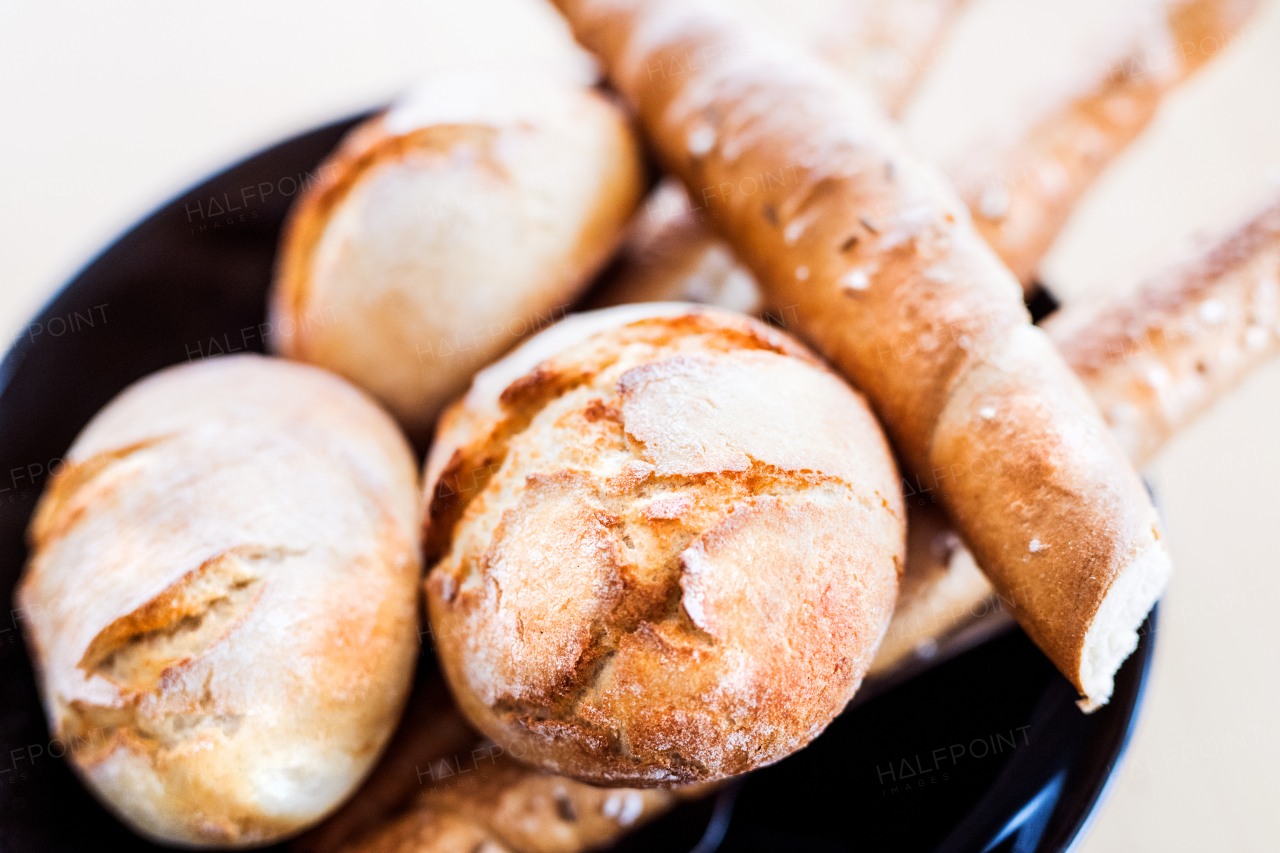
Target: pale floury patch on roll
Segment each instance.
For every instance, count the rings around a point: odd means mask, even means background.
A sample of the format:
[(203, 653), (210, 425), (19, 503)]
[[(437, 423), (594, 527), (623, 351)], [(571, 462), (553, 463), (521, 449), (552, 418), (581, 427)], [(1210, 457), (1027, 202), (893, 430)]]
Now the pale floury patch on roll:
[(351, 379), (384, 402), (417, 440), (425, 437), (443, 404), (462, 391), (473, 372), (524, 337), (564, 316), (567, 307), (609, 255), (643, 188), (639, 150), (623, 113), (602, 95), (563, 74), (470, 69), (436, 72), (385, 113), (355, 129), (319, 171), (319, 181), (302, 197), (287, 226), (271, 305), (274, 349), (287, 356), (319, 364)]
[(903, 558), (903, 518), (894, 463), (875, 420), (858, 395), (790, 338), (747, 318), (696, 306), (627, 306), (572, 319), (535, 340), (478, 376), (472, 392), (446, 414), (428, 462), (428, 602), (442, 663), (464, 714), (497, 742), (528, 744), (526, 759), (563, 775), (601, 784), (655, 786), (724, 778), (777, 760), (807, 744), (838, 714), (860, 683), (888, 623)]
[(249, 846), (277, 840), (319, 820), (353, 790), (377, 757), (400, 715), (416, 658), (416, 592), (420, 571), (417, 537), (418, 498), (413, 455), (390, 417), (359, 390), (317, 368), (256, 356), (235, 356), (167, 369), (129, 387), (98, 414), (79, 436), (41, 498), (29, 532), (33, 552), (16, 593), (54, 737), (81, 745), (68, 758), (92, 791), (132, 828), (155, 840), (193, 846)]

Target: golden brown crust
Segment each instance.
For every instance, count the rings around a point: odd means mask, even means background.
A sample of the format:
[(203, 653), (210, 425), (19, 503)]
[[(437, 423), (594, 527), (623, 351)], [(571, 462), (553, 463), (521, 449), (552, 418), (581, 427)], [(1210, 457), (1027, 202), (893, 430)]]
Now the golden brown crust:
[(297, 853), (336, 853), (349, 841), (384, 824), (422, 789), (424, 774), (430, 779), (431, 767), (443, 759), (468, 752), (479, 738), (455, 707), (441, 676), (435, 674), (415, 684), (406, 709), (381, 758), (352, 797), (319, 825), (295, 839), (290, 848)]
[(70, 756), (74, 767), (97, 796), (132, 827), (151, 838), (191, 845), (247, 846), (277, 839), (317, 821), (351, 792), (375, 761), (402, 711), (416, 654), (416, 590), (420, 568), (415, 532), (418, 501), (413, 456), (391, 419), (360, 391), (315, 368), (253, 356), (237, 356), (170, 368), (132, 385), (97, 414), (67, 453), (67, 463), (46, 489), (30, 529), (32, 553), (16, 595), (30, 633), (48, 719), (56, 737), (93, 745)]
[[(607, 278), (595, 287), (587, 306), (593, 308), (637, 302), (684, 301), (708, 304), (753, 315), (765, 307), (756, 280), (709, 225), (710, 214), (704, 201), (692, 201), (679, 182), (667, 178), (648, 197), (636, 215)], [(848, 0), (821, 7), (798, 39), (836, 67), (892, 115), (898, 113), (930, 63), (929, 58), (965, 0)], [(798, 16), (796, 4), (772, 1), (751, 6), (771, 25), (784, 27)]]
[(1170, 437), (1204, 411), (1280, 347), (1280, 199), (1274, 199), (1255, 216), (1193, 256), (1150, 277), (1138, 289), (1115, 297), (1066, 307), (1047, 321), (1044, 327), (1087, 387), (1130, 457), (1140, 466), (1152, 458)]
[[(1063, 672), (1084, 691), (1080, 650), (1111, 582), (1142, 557), (1167, 566), (1162, 544), (1153, 538), (1154, 513), (1143, 487), (1070, 370), (1029, 324), (1017, 284), (973, 229), (960, 202), (935, 172), (908, 153), (882, 115), (820, 68), (711, 13), (686, 4), (616, 0), (566, 0), (562, 4), (579, 38), (602, 54), (616, 85), (631, 99), (666, 165), (692, 187), (729, 188), (709, 194), (717, 225), (755, 273), (774, 303), (795, 303), (800, 329), (871, 399), (908, 466), (931, 481), (1001, 593), (1027, 602), (1016, 615)], [(703, 66), (680, 76), (652, 76), (645, 72), (711, 45), (733, 45)], [(995, 475), (972, 473), (999, 461)], [(1068, 601), (1063, 588), (1089, 593)], [(986, 423), (982, 413), (993, 407), (1000, 414)], [(1058, 546), (1028, 552), (1034, 541)]]
[(271, 303), (272, 347), (285, 356), (322, 365), (362, 385), (387, 405), (416, 440), (424, 439), (444, 403), (462, 390), (471, 374), (529, 332), (556, 320), (612, 251), (642, 191), (643, 177), (638, 147), (623, 113), (602, 95), (575, 82), (536, 75), (439, 71), (385, 113), (356, 128), (319, 171), (319, 180), (300, 198), (286, 225)]
[(1165, 94), (1215, 54), (1220, 52), (1257, 6), (1256, 0), (1169, 0), (1145, 9), (1142, 17), (1127, 8), (1119, 25), (1126, 37), (1119, 41), (1109, 32), (1105, 38), (1117, 48), (1099, 55), (1049, 92), (1036, 95), (1034, 106), (1017, 125), (1006, 128), (998, 139), (985, 139), (959, 159), (950, 174), (983, 237), (1026, 286), (1032, 282), (1039, 264), (1073, 209), (1098, 176), (1148, 126)]
[[(1092, 409), (1082, 385), (1054, 353), (1052, 345), (1040, 329), (1026, 325), (957, 385), (940, 420), (934, 447), (936, 480), (948, 501), (948, 509), (983, 569), (1030, 637), (1056, 662), (1068, 661), (1080, 667), (1088, 629), (1107, 591), (1125, 569), (1155, 549), (1163, 549), (1157, 519), (1140, 482), (1099, 417), (1083, 418), (1078, 413)], [(1055, 395), (1027, 393), (1031, 389), (1059, 388)]]
[(678, 301), (706, 304), (747, 314), (756, 314), (763, 308), (762, 295), (754, 278), (704, 220), (706, 210), (693, 207), (682, 185), (668, 177), (648, 196), (631, 223), (613, 264), (589, 295), (585, 307), (593, 309), (633, 303)]
[[(654, 786), (722, 778), (777, 760), (808, 742), (842, 709), (860, 681), (888, 620), (902, 556), (902, 514), (894, 466), (873, 418), (856, 395), (797, 345), (754, 320), (686, 306), (683, 313), (630, 322), (560, 351), (502, 391), (499, 418), (467, 420), (471, 433), (448, 430), (427, 463), (433, 497), (428, 532), (431, 553), (442, 555), (427, 579), (428, 607), (446, 673), (464, 714), (499, 744), (528, 743), (528, 761), (597, 784)], [(477, 463), (491, 473), (474, 491), (444, 488)], [(471, 396), (459, 408), (484, 406)]]
[[(1169, 439), (1280, 349), (1280, 198), (1276, 198), (1240, 226), (1147, 279), (1139, 288), (1121, 295), (1067, 306), (1047, 319), (1044, 328), (1098, 404), (1112, 430), (1131, 459), (1140, 467), (1156, 455)], [(887, 675), (918, 647), (924, 647), (994, 606), (985, 603), (993, 591), (974, 566), (972, 558), (946, 519), (930, 506), (918, 507), (909, 496), (907, 560), (894, 617), (869, 675)]]
[(867, 678), (889, 677), (915, 655), (925, 658), (933, 657), (941, 641), (954, 631), (988, 614), (987, 602), (993, 596), (993, 588), (941, 509), (931, 502), (917, 503), (907, 497), (908, 542), (904, 569), (892, 619)]
[(670, 790), (601, 789), (514, 762), (492, 743), (483, 743), (456, 759), (467, 773), (453, 774), (432, 780), (404, 814), (342, 849), (343, 853), (452, 853), (475, 850), (514, 851), (518, 853), (583, 853), (601, 848), (671, 809), (681, 796)]

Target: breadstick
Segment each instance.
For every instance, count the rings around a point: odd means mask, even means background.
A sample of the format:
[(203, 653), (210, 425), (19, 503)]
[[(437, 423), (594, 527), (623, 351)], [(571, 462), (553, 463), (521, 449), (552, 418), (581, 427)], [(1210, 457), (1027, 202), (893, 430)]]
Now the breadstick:
[(992, 586), (944, 514), (934, 504), (912, 505), (908, 511), (908, 549), (894, 614), (868, 674), (868, 679), (881, 678), (892, 674), (914, 653), (931, 656), (937, 651), (938, 643), (959, 627), (986, 615), (998, 607), (996, 603), (986, 604), (993, 596)]
[[(1191, 73), (1224, 49), (1257, 5), (1256, 0), (1193, 0), (1156, 6), (1156, 19), (1126, 13), (1122, 28), (1129, 38), (1110, 41), (1118, 46), (1032, 99), (1037, 107), (1026, 120), (976, 144), (948, 172), (979, 229), (1029, 291), (1038, 266), (1082, 196), (1104, 170), (1151, 121), (1163, 97)], [(742, 267), (728, 263), (723, 243), (707, 224), (703, 207), (662, 187), (646, 203), (639, 217), (658, 220), (623, 244), (621, 264), (591, 299), (599, 307), (633, 301), (662, 300), (717, 302), (720, 287), (733, 295), (734, 307), (751, 304), (753, 280)], [(902, 0), (892, 3), (852, 3), (843, 22), (812, 38), (814, 50), (868, 91), (891, 115), (901, 111), (925, 64), (961, 4), (950, 0)]]
[[(819, 66), (712, 12), (673, 2), (634, 3), (621, 0), (561, 0), (579, 40), (602, 55), (616, 86), (631, 99), (663, 163), (709, 204), (717, 227), (757, 276), (772, 302), (796, 304), (799, 329), (871, 399), (908, 467), (933, 485), (995, 587), (1009, 600), (1022, 627), (1085, 697), (1081, 707), (1093, 709), (1109, 700), (1114, 671), (1137, 644), (1136, 629), (1162, 591), (1170, 566), (1155, 512), (1143, 486), (1083, 389), (1044, 334), (1029, 324), (1016, 282), (974, 230), (959, 200), (937, 173), (910, 154), (868, 99)], [(703, 63), (679, 75), (655, 73), (693, 55)]]
[(1117, 48), (1103, 53), (1052, 92), (1038, 94), (1033, 103), (1045, 105), (1028, 113), (1026, 121), (1010, 128), (998, 139), (984, 139), (961, 158), (950, 174), (981, 233), (1024, 285), (1031, 284), (1039, 263), (1083, 194), (1104, 170), (1152, 120), (1161, 100), (1170, 90), (1225, 47), (1257, 6), (1257, 0), (1168, 0), (1145, 8), (1146, 14), (1127, 21), (1124, 40), (1113, 41)]
[(1153, 275), (1138, 288), (1112, 299), (1067, 307), (1045, 322), (1046, 330), (1089, 389), (1130, 458), (1141, 466), (1151, 459), (1164, 443), (1280, 348), (1280, 194), (1252, 218), (1188, 260)]
[[(693, 204), (679, 182), (668, 179), (650, 194), (636, 216), (613, 271), (594, 290), (587, 307), (605, 307), (636, 302), (665, 301), (695, 301), (753, 314), (763, 308), (757, 283), (705, 221), (706, 206)], [(812, 30), (797, 37), (868, 93), (892, 115), (901, 111), (929, 63), (929, 57), (949, 28), (965, 0), (858, 0), (839, 4), (839, 11), (823, 7)], [(760, 18), (780, 24), (795, 14), (795, 4), (774, 0), (750, 4)]]
[(589, 309), (644, 302), (697, 302), (755, 315), (764, 307), (756, 279), (742, 265), (729, 247), (702, 221), (702, 211), (693, 209), (682, 184), (667, 177), (650, 193), (633, 220), (610, 272), (593, 288), (584, 306)]
[[(1172, 436), (1213, 405), (1280, 347), (1280, 200), (1279, 193), (1254, 216), (1181, 262), (1176, 262), (1118, 298), (1088, 302), (1060, 310), (1043, 323), (1045, 329), (1083, 381), (1130, 458), (1140, 466), (1152, 459)], [(945, 519), (928, 505), (919, 508), (907, 497), (909, 541), (897, 608), (867, 677), (890, 675), (916, 648), (929, 650), (959, 627), (998, 607), (989, 584), (976, 575), (973, 558)]]

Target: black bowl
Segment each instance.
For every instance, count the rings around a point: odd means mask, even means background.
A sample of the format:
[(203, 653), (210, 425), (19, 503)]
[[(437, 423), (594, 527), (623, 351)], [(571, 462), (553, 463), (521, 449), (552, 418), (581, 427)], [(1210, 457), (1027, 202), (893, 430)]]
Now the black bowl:
[[(1069, 848), (1100, 801), (1132, 731), (1152, 657), (1154, 612), (1137, 651), (1120, 671), (1112, 703), (1089, 717), (1074, 708), (1075, 692), (1019, 630), (997, 638), (846, 712), (810, 748), (776, 765), (754, 773), (709, 800), (688, 805), (622, 841), (620, 850), (770, 851), (1059, 851)], [(10, 600), (25, 557), (24, 530), (44, 480), (89, 418), (127, 384), (166, 365), (241, 351), (261, 351), (267, 331), (264, 308), (280, 227), (289, 205), (357, 117), (297, 136), (243, 161), (168, 204), (126, 233), (70, 282), (24, 330), (0, 366), (0, 588)], [(96, 803), (61, 758), (67, 747), (48, 733), (25, 648), (21, 616), (12, 605), (0, 633), (0, 851), (160, 850), (129, 832)]]

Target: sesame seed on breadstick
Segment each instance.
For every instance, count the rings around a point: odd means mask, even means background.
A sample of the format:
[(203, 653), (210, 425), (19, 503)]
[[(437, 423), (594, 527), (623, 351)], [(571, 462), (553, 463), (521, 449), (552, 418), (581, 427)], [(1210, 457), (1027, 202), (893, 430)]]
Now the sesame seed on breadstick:
[(909, 153), (884, 115), (830, 71), (724, 16), (688, 3), (560, 0), (578, 38), (602, 56), (616, 86), (632, 101), (663, 163), (708, 204), (717, 227), (759, 279), (772, 301), (795, 303), (800, 330), (870, 398), (909, 468), (935, 485), (961, 532), (1025, 629), (1085, 697), (1083, 707), (1094, 708), (1108, 700), (1115, 670), (1136, 645), (1136, 629), (1162, 590), (1170, 567), (1154, 509), (1137, 476), (1082, 387), (1044, 334), (1029, 324), (1017, 282), (975, 231), (961, 202), (939, 173)]

